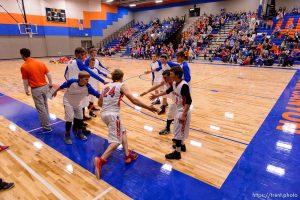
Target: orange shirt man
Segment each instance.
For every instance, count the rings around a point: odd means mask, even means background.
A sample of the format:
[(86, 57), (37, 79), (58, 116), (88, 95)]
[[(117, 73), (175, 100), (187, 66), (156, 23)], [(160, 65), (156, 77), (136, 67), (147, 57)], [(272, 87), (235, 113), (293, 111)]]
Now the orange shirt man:
[[(25, 62), (21, 67), (21, 72), (25, 91), (28, 96), (30, 95), (29, 88), (30, 85), (33, 101), (34, 99), (35, 106), (38, 112), (38, 114), (42, 127), (41, 133), (46, 133), (52, 131), (49, 120), (49, 115), (47, 99), (49, 90), (52, 86), (52, 79), (48, 69), (43, 63), (34, 59), (30, 58), (31, 53), (29, 49), (23, 48), (19, 51), (22, 57)], [(46, 80), (46, 75), (48, 79), (49, 85)]]

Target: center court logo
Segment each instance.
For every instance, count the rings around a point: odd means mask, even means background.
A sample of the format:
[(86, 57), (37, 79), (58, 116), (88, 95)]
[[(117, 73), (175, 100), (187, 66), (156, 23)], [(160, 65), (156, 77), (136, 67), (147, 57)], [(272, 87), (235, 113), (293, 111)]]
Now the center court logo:
[(287, 133), (296, 134), (300, 134), (300, 80), (298, 80), (294, 90), (292, 93), (292, 95), (289, 99), (289, 101), (285, 108), (285, 112), (281, 115), (282, 118), (276, 128), (276, 129)]

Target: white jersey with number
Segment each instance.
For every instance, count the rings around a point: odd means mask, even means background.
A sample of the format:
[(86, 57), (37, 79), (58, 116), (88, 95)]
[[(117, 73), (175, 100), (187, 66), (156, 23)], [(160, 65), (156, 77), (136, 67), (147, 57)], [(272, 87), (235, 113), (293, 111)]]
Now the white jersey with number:
[(122, 93), (121, 95), (121, 88), (123, 84), (124, 83), (118, 82), (116, 82), (112, 83), (106, 84), (102, 91), (103, 101), (102, 108), (102, 112), (114, 112), (119, 113), (120, 109), (120, 103), (122, 99), (123, 95)]
[(66, 79), (69, 80), (74, 79), (78, 79), (78, 75), (80, 72), (79, 68), (77, 64), (76, 59), (72, 59), (74, 60), (70, 60), (68, 63), (68, 71), (66, 75)]
[(173, 89), (174, 101), (176, 105), (177, 111), (178, 112), (182, 112), (184, 109), (185, 101), (186, 101), (184, 97), (181, 95), (181, 91), (182, 87), (184, 84), (189, 85), (185, 82), (187, 81), (182, 80), (178, 85), (179, 86), (176, 86), (176, 82), (173, 82)]

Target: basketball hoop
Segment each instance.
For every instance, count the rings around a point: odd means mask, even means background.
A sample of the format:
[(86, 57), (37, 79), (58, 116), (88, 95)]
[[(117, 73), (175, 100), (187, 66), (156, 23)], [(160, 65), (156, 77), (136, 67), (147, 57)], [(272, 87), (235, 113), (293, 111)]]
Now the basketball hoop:
[(37, 25), (35, 24), (20, 23), (18, 24), (19, 28), (19, 31), (21, 35), (28, 35), (31, 39), (33, 36), (33, 34), (38, 34), (37, 29)]

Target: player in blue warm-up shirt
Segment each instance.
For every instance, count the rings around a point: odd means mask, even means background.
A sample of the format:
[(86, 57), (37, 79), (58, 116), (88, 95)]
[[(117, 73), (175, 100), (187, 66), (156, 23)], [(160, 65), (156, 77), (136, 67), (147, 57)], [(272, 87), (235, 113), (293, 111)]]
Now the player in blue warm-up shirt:
[(65, 112), (66, 127), (66, 131), (64, 139), (66, 144), (72, 144), (72, 141), (70, 133), (71, 127), (74, 119), (74, 125), (72, 125), (76, 127), (77, 137), (82, 140), (87, 140), (87, 137), (83, 134), (82, 130), (83, 126), (83, 117), (82, 108), (86, 97), (90, 94), (96, 96), (98, 99), (100, 96), (99, 92), (94, 89), (88, 82), (89, 82), (90, 75), (86, 72), (80, 72), (77, 79), (71, 79), (62, 84), (54, 93), (53, 96), (55, 97), (58, 91), (66, 88), (63, 99), (64, 106)]

